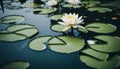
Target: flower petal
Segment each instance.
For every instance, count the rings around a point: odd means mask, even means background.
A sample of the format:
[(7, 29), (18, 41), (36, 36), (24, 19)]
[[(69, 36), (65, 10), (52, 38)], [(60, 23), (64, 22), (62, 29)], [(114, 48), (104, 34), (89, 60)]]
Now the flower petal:
[(68, 31), (71, 27), (72, 26), (67, 26), (63, 29), (63, 33), (64, 32)]

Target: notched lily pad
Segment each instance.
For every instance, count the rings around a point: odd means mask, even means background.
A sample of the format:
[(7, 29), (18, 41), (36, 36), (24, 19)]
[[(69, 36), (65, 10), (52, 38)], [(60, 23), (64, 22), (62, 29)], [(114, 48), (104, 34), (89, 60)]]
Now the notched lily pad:
[(99, 59), (100, 60), (107, 60), (109, 56), (109, 54), (97, 51), (96, 51), (92, 49), (89, 48), (82, 51), (82, 52), (89, 55)]
[(79, 5), (75, 5), (69, 4), (64, 4), (63, 7), (69, 8), (73, 7), (74, 8), (79, 8), (83, 6)]
[(9, 24), (17, 23), (21, 23), (21, 22), (25, 21), (25, 17), (21, 15), (7, 15), (9, 16), (5, 16), (0, 19), (0, 23)]
[(50, 19), (55, 20), (60, 20), (60, 19), (62, 15), (54, 15), (50, 17)]
[(120, 57), (119, 56), (115, 56), (110, 59), (109, 59), (106, 61), (101, 61), (91, 57), (83, 55), (80, 55), (80, 60), (87, 65), (93, 68), (100, 69), (115, 69), (115, 68), (120, 66)]
[(109, 24), (101, 23), (91, 23), (93, 24), (89, 24), (85, 27), (89, 30), (97, 33), (111, 33), (115, 31), (116, 31), (117, 28), (113, 25)]
[(29, 48), (32, 50), (38, 51), (42, 51), (46, 49), (47, 48), (45, 44), (46, 41), (52, 37), (49, 36), (45, 36), (43, 37), (39, 37), (34, 39), (29, 42)]
[(23, 35), (15, 33), (0, 33), (0, 41), (4, 41), (11, 42), (23, 40), (27, 38), (25, 35)]
[(27, 24), (15, 24), (17, 25), (12, 25), (7, 28), (6, 30), (10, 32), (21, 34), (28, 36), (26, 37), (31, 37), (39, 32), (38, 31), (38, 30), (35, 26)]
[(91, 7), (93, 8), (89, 8), (86, 10), (93, 12), (94, 11), (98, 11), (100, 13), (112, 12), (112, 10), (108, 8), (100, 7)]
[(21, 61), (16, 61), (14, 62), (10, 62), (6, 64), (3, 65), (2, 69), (26, 69), (30, 66), (29, 62)]
[(53, 25), (49, 28), (51, 28), (51, 30), (58, 32), (63, 32), (63, 30), (64, 26), (57, 24), (55, 25)]
[(120, 42), (120, 38), (119, 37), (109, 36), (103, 35), (99, 35), (101, 36), (96, 36), (93, 38), (98, 39), (99, 42), (99, 40), (107, 42), (107, 44), (98, 44), (98, 43), (90, 45), (90, 47), (96, 50), (104, 52), (116, 52), (120, 51), (120, 44), (119, 46)]
[(60, 44), (56, 45), (58, 44), (53, 45), (52, 43), (52, 45), (48, 45), (52, 51), (58, 52), (61, 53), (65, 53), (69, 54), (80, 50), (84, 47), (84, 40), (79, 38), (66, 36), (60, 36), (58, 37), (66, 42), (66, 44), (64, 45), (58, 45)]

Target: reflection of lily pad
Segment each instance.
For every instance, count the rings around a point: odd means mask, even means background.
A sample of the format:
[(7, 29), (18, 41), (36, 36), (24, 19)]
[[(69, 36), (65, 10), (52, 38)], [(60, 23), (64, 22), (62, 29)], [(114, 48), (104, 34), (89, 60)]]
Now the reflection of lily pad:
[(30, 37), (38, 33), (37, 27), (36, 29), (35, 26), (27, 24), (15, 24), (17, 25), (12, 25), (10, 26), (6, 29), (7, 31), (16, 33), (26, 35), (28, 37)]
[(89, 48), (82, 51), (82, 52), (89, 55), (99, 59), (102, 60), (107, 60), (109, 56), (109, 54), (96, 51), (92, 49)]
[(50, 38), (52, 38), (48, 36), (44, 37), (46, 36), (42, 37), (36, 38), (29, 42), (29, 48), (36, 51), (42, 51), (46, 49), (47, 48), (44, 43)]
[(27, 37), (24, 35), (13, 33), (0, 33), (0, 41), (5, 41), (12, 42), (22, 40), (26, 39)]
[(72, 37), (66, 36), (60, 36), (59, 38), (65, 41), (67, 43), (64, 45), (58, 45), (60, 44), (56, 45), (58, 44), (52, 45), (54, 44), (50, 45), (49, 46), (52, 51), (63, 53), (67, 53), (67, 54), (81, 50), (84, 46), (84, 40), (83, 40), (79, 38)]
[(55, 16), (51, 16), (50, 19), (55, 20), (60, 20), (60, 19), (62, 15), (53, 15)]
[(1, 21), (1, 23), (9, 24), (14, 23), (19, 23), (25, 21), (25, 17), (21, 15), (7, 15), (9, 16), (2, 17), (0, 21)]
[(101, 23), (93, 23), (88, 25), (87, 24), (86, 28), (91, 31), (99, 33), (110, 33), (115, 31), (116, 29), (116, 27), (114, 25)]
[(75, 8), (79, 8), (83, 6), (79, 5), (75, 5), (69, 4), (64, 4), (63, 7), (71, 8), (71, 7)]
[(101, 35), (102, 36), (97, 36), (93, 37), (99, 40), (101, 40), (107, 42), (107, 44), (96, 44), (98, 43), (90, 45), (90, 47), (96, 50), (104, 52), (115, 52), (120, 51), (120, 44), (119, 46), (120, 42), (120, 38), (119, 37), (115, 37), (111, 36)]
[(52, 9), (35, 9), (34, 12), (37, 11), (39, 11), (39, 14), (47, 14), (55, 12), (57, 10), (54, 8), (50, 8)]
[(17, 61), (15, 62), (11, 62), (3, 65), (2, 69), (26, 69), (31, 65), (27, 62), (21, 61)]
[(64, 27), (64, 26), (58, 24), (56, 25), (51, 26), (51, 28), (53, 31), (64, 32), (62, 31)]
[(88, 11), (94, 12), (92, 11), (98, 11), (100, 13), (112, 12), (112, 10), (108, 8), (100, 7), (91, 7), (93, 8), (88, 8)]
[(80, 55), (80, 60), (86, 64), (87, 65), (94, 68), (99, 69), (115, 69), (115, 68), (120, 66), (120, 57), (118, 56), (114, 56), (114, 57), (110, 59), (105, 61), (101, 61), (94, 58), (88, 56)]

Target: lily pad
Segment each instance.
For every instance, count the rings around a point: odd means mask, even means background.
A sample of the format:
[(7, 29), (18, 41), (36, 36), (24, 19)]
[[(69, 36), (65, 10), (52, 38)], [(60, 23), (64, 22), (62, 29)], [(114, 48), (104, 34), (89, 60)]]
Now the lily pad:
[(89, 55), (99, 59), (102, 60), (107, 60), (109, 56), (109, 54), (97, 51), (96, 51), (92, 49), (89, 48), (82, 51), (82, 52)]
[(45, 44), (46, 41), (52, 37), (49, 36), (43, 36), (45, 37), (40, 37), (36, 38), (29, 42), (29, 48), (32, 50), (38, 51), (42, 51), (46, 49), (47, 48)]
[(93, 24), (89, 24), (85, 27), (89, 30), (97, 33), (111, 33), (115, 31), (116, 31), (117, 28), (113, 25), (109, 24), (101, 23), (91, 23)]
[(63, 30), (64, 26), (57, 24), (52, 26), (51, 25), (51, 30), (58, 32), (63, 32)]
[(120, 42), (120, 38), (119, 37), (109, 36), (103, 35), (99, 35), (101, 36), (95, 36), (94, 38), (99, 40), (107, 42), (107, 44), (98, 44), (98, 43), (90, 45), (90, 47), (96, 50), (104, 52), (116, 52), (120, 51), (120, 44), (119, 46)]
[(55, 12), (57, 10), (54, 8), (50, 8), (52, 9), (36, 9), (33, 11), (39, 11), (39, 14), (47, 14)]
[(60, 44), (56, 45), (58, 44), (53, 45), (49, 45), (50, 49), (53, 51), (61, 53), (65, 53), (69, 54), (80, 50), (84, 47), (84, 40), (79, 38), (67, 36), (60, 36), (58, 37), (66, 42), (66, 44), (64, 45), (58, 45)]
[(31, 37), (36, 34), (38, 33), (38, 29), (36, 28), (35, 27), (35, 26), (27, 24), (15, 24), (17, 25), (12, 25), (10, 26), (6, 29), (7, 31), (16, 33), (26, 35), (27, 37)]
[(54, 15), (50, 17), (50, 19), (55, 20), (60, 20), (60, 19), (62, 15)]
[(35, 26), (28, 24), (14, 24), (16, 25), (12, 25), (8, 27), (7, 28), (6, 30), (10, 32), (14, 32), (22, 29), (31, 28), (35, 28)]
[(94, 12), (92, 11), (98, 11), (100, 13), (112, 12), (112, 10), (108, 8), (100, 7), (91, 7), (93, 8), (88, 8), (88, 11)]
[(10, 24), (13, 23), (11, 24), (16, 23), (20, 23), (24, 21), (25, 21), (25, 17), (21, 15), (7, 15), (9, 16), (5, 16), (0, 19), (1, 22), (0, 23), (9, 24)]
[(4, 41), (11, 42), (23, 40), (27, 38), (25, 35), (18, 34), (14, 33), (0, 33), (0, 41)]
[(64, 4), (63, 7), (71, 8), (71, 7), (75, 8), (79, 8), (83, 6), (79, 5), (75, 5), (69, 4)]
[(101, 61), (91, 57), (83, 55), (80, 55), (80, 60), (87, 65), (93, 68), (100, 69), (115, 69), (115, 68), (120, 66), (120, 57), (119, 56), (115, 56), (110, 59), (106, 61)]
[(84, 33), (88, 33), (88, 30), (85, 28), (78, 28), (79, 31)]
[(26, 69), (30, 66), (29, 62), (21, 61), (16, 61), (14, 62), (10, 62), (6, 64), (3, 65), (2, 69)]
[(99, 2), (101, 1), (82, 1), (82, 4), (84, 4), (88, 6), (89, 7), (93, 7), (101, 3)]

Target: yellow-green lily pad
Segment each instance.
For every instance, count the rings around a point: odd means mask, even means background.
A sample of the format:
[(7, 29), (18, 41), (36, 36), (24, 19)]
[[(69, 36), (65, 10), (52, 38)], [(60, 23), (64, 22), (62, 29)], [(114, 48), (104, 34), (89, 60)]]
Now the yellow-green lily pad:
[(90, 47), (96, 50), (104, 52), (116, 52), (120, 51), (120, 44), (119, 46), (120, 42), (120, 37), (109, 36), (105, 35), (99, 35), (101, 36), (96, 36), (93, 38), (98, 39), (99, 42), (99, 40), (107, 42), (107, 44), (100, 44), (94, 43), (96, 44), (91, 44)]
[(1, 22), (0, 23), (8, 24), (15, 23), (20, 23), (24, 21), (25, 21), (25, 17), (21, 15), (7, 15), (9, 16), (5, 16), (0, 19)]
[(51, 30), (58, 32), (63, 32), (64, 26), (63, 26), (59, 24), (55, 24), (57, 25), (52, 25), (51, 28)]
[(109, 54), (108, 53), (104, 53), (102, 52), (96, 51), (90, 48), (83, 50), (82, 52), (89, 55), (101, 60), (107, 60), (109, 56)]
[(46, 41), (52, 37), (49, 36), (45, 36), (43, 37), (39, 37), (34, 39), (29, 42), (29, 47), (31, 50), (38, 51), (42, 51), (46, 49), (47, 48), (45, 44)]
[(2, 69), (26, 69), (30, 66), (29, 62), (21, 61), (16, 61), (14, 62), (10, 62), (6, 64), (3, 65)]
[(82, 4), (84, 4), (88, 6), (89, 7), (93, 7), (101, 3), (99, 2), (101, 1), (82, 1)]
[(116, 29), (116, 26), (110, 24), (100, 23), (91, 23), (93, 24), (89, 24), (85, 27), (90, 31), (92, 31), (98, 33), (111, 33), (115, 31), (116, 31), (117, 27)]
[(100, 7), (91, 7), (93, 8), (89, 8), (86, 10), (93, 12), (94, 11), (98, 11), (100, 13), (112, 12), (112, 10), (108, 8)]
[(69, 54), (80, 50), (84, 47), (84, 40), (79, 38), (67, 36), (60, 36), (58, 37), (66, 42), (66, 44), (64, 45), (58, 45), (60, 44), (56, 45), (58, 44), (53, 45), (52, 43), (52, 45), (48, 45), (52, 51), (58, 52), (61, 53), (65, 53)]
[(120, 66), (120, 57), (119, 56), (115, 56), (105, 61), (101, 61), (89, 56), (81, 55), (80, 56), (80, 60), (84, 63), (90, 67), (97, 69), (115, 69), (115, 68)]
[(62, 15), (54, 15), (50, 17), (50, 19), (55, 20), (60, 20), (60, 19)]
[(11, 42), (23, 40), (27, 38), (25, 35), (14, 33), (0, 33), (0, 41), (4, 41)]
[(64, 4), (63, 7), (69, 8), (73, 7), (74, 8), (79, 8), (83, 6), (79, 5), (75, 5), (69, 4)]

